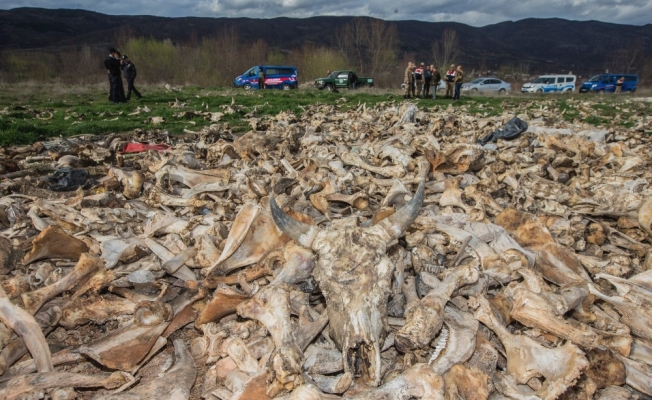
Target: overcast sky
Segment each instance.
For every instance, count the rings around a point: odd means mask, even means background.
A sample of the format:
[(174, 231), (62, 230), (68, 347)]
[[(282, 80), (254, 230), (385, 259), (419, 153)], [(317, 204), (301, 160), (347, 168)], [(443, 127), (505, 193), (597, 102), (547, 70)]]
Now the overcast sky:
[(172, 17), (186, 16), (272, 18), (281, 16), (300, 18), (322, 15), (339, 16), (344, 15), (369, 16), (390, 20), (453, 21), (478, 26), (482, 26), (508, 20), (518, 20), (531, 17), (545, 18), (554, 17), (577, 20), (598, 20), (608, 22), (642, 25), (652, 23), (652, 0), (476, 0), (369, 0), (289, 0), (0, 0), (0, 9), (8, 9), (19, 7), (74, 8), (90, 10), (108, 14), (149, 15)]

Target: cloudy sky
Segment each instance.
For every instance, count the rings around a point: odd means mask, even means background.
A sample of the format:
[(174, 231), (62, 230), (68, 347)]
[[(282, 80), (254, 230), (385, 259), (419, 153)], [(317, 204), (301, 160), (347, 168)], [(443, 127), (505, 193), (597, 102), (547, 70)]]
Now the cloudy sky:
[(186, 16), (272, 18), (281, 16), (301, 18), (322, 15), (340, 15), (371, 16), (388, 20), (454, 21), (477, 26), (482, 26), (508, 20), (516, 20), (532, 17), (546, 18), (555, 17), (577, 20), (598, 20), (608, 22), (642, 25), (652, 23), (652, 0), (477, 0), (371, 0), (367, 2), (363, 0), (0, 0), (0, 9), (9, 9), (17, 7), (76, 8), (91, 10), (108, 14), (131, 15), (141, 14), (174, 17)]

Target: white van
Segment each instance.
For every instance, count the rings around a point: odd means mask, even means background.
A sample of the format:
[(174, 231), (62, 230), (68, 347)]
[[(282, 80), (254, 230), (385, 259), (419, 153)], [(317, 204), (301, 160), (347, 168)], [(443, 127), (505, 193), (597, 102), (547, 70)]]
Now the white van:
[(522, 86), (521, 92), (526, 93), (538, 93), (561, 92), (570, 92), (574, 91), (576, 82), (576, 75), (544, 75), (540, 76), (530, 83), (527, 83)]

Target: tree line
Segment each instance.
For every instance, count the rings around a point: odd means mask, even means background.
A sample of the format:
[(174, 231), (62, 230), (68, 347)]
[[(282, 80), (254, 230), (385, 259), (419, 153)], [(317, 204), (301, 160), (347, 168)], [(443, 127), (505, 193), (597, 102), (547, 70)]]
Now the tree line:
[[(115, 38), (116, 46), (137, 65), (139, 83), (168, 83), (176, 85), (230, 86), (235, 78), (253, 65), (266, 64), (283, 64), (297, 66), (300, 83), (310, 82), (316, 78), (323, 77), (328, 70), (353, 69), (361, 76), (374, 77), (376, 87), (395, 88), (400, 85), (408, 61), (421, 62), (412, 54), (401, 54), (398, 30), (394, 24), (373, 18), (358, 17), (334, 33), (334, 45), (330, 47), (309, 44), (287, 51), (270, 48), (263, 39), (246, 43), (235, 29), (222, 29), (214, 37), (192, 38), (182, 44), (145, 37), (134, 37), (127, 30)], [(71, 85), (105, 83), (103, 60), (106, 56), (106, 50), (86, 46), (79, 48), (59, 51), (37, 50), (8, 50), (0, 53), (0, 82), (9, 83), (30, 81), (59, 83)], [(652, 58), (646, 59), (642, 43), (637, 42), (609, 55), (604, 66), (614, 72), (638, 72), (643, 80), (652, 78)], [(455, 30), (446, 30), (441, 37), (433, 42), (428, 59), (444, 71), (452, 64), (458, 62), (461, 54), (459, 38)], [(505, 64), (497, 72), (507, 77), (528, 76), (529, 66), (525, 63), (514, 66)], [(477, 70), (483, 71), (481, 64)]]

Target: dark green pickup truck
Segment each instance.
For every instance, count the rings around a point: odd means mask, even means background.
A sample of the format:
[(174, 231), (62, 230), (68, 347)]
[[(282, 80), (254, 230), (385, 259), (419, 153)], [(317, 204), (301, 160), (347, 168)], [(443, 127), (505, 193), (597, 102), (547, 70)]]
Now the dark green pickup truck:
[(325, 78), (319, 78), (315, 80), (315, 87), (321, 90), (331, 91), (335, 89), (344, 88), (349, 88), (349, 81), (351, 77), (353, 78), (354, 88), (367, 87), (373, 86), (373, 78), (364, 78), (358, 77), (355, 71), (351, 70), (339, 70), (333, 72)]

